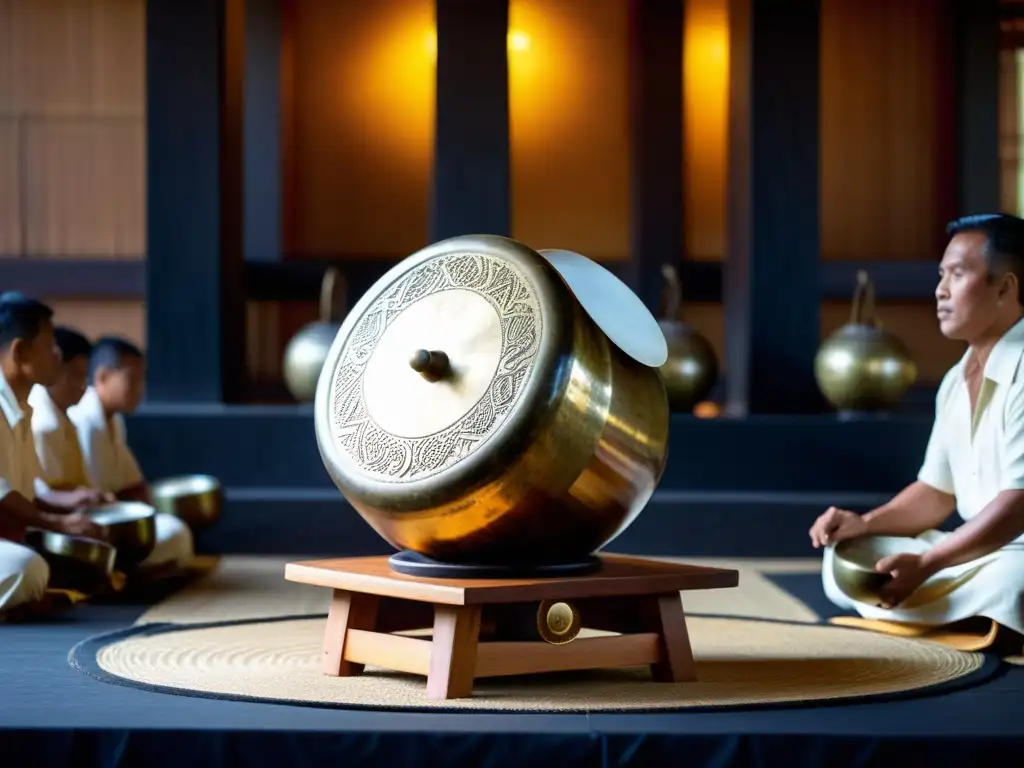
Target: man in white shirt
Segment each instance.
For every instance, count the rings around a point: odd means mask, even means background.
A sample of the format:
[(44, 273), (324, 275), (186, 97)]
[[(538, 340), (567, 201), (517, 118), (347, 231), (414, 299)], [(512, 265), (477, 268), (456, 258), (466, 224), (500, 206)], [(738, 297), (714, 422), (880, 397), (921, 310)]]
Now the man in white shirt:
[(44, 304), (14, 293), (0, 294), (0, 412), (4, 416), (0, 425), (0, 612), (39, 600), (44, 596), (49, 578), (49, 569), (45, 560), (23, 544), (27, 530), (31, 528), (59, 531), (74, 535), (102, 538), (100, 529), (80, 514), (68, 514), (69, 510), (54, 506), (36, 497), (35, 482), (38, 475), (38, 465), (30, 423), (33, 411), (27, 401), (33, 385), (50, 383), (56, 369), (52, 319), (52, 311)]
[(54, 379), (48, 386), (36, 385), (30, 393), (28, 402), (32, 409), (31, 421), (40, 474), (36, 482), (36, 489), (39, 496), (64, 506), (75, 507), (113, 501), (117, 498), (112, 494), (105, 494), (91, 488), (76, 430), (66, 413), (67, 409), (79, 402), (87, 389), (89, 361), (92, 346), (86, 337), (73, 329), (58, 326), (54, 331), (55, 346), (59, 354), (57, 370)]
[[(869, 619), (930, 625), (947, 624), (974, 617), (985, 617), (1024, 635), (1024, 365), (1024, 308), (1020, 291), (1024, 272), (1024, 220), (1009, 215), (970, 216), (951, 223), (947, 232), (952, 236), (941, 261), (936, 296), (939, 327), (946, 337), (967, 342), (967, 353), (945, 376), (938, 391), (934, 424), (918, 479), (886, 504), (863, 515), (830, 507), (809, 530), (813, 546), (824, 547), (823, 581), (826, 594), (837, 605)], [(833, 548), (838, 542), (865, 535), (919, 537), (919, 548), (880, 560), (875, 569), (890, 576), (877, 605), (862, 602), (842, 592), (833, 575)], [(965, 522), (951, 534), (935, 531), (956, 509)], [(946, 586), (941, 591), (917, 590), (925, 584)]]
[[(75, 428), (90, 487), (104, 494), (111, 494), (122, 500), (151, 501), (144, 476), (127, 442), (123, 414), (133, 412), (142, 398), (144, 382), (144, 358), (141, 350), (129, 341), (116, 337), (106, 336), (96, 341), (90, 354), (91, 383), (78, 403), (68, 408), (67, 415)], [(179, 517), (160, 513), (156, 517), (157, 545), (142, 566), (185, 565), (195, 553), (191, 531)]]

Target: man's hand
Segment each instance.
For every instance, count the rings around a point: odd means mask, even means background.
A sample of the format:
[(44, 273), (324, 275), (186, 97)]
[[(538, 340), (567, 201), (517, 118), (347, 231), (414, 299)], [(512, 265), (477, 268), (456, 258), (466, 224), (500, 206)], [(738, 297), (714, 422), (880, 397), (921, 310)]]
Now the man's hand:
[(69, 492), (66, 498), (68, 506), (75, 509), (109, 503), (116, 501), (116, 497), (110, 493), (103, 493), (97, 490), (89, 488), (79, 488), (74, 491)]
[(926, 565), (921, 555), (908, 553), (902, 553), (881, 559), (876, 565), (876, 572), (890, 574), (891, 578), (880, 590), (879, 594), (883, 608), (891, 609), (897, 607), (913, 594), (924, 582), (934, 574), (934, 570)]
[(74, 513), (63, 517), (58, 522), (60, 532), (70, 535), (83, 537), (97, 540), (104, 541), (105, 537), (103, 529), (86, 516), (81, 513)]
[(834, 544), (844, 540), (860, 537), (867, 533), (867, 525), (863, 517), (856, 513), (830, 506), (815, 522), (810, 529), (809, 533), (813, 546), (817, 548)]

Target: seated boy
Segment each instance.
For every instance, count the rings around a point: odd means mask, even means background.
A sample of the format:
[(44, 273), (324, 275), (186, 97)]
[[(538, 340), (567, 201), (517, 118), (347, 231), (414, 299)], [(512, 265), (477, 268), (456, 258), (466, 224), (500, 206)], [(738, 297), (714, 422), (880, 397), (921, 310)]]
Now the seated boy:
[[(67, 409), (67, 415), (75, 428), (90, 487), (103, 494), (112, 494), (121, 500), (150, 501), (147, 483), (127, 442), (123, 414), (132, 412), (141, 401), (144, 384), (144, 357), (138, 347), (124, 339), (107, 336), (95, 341), (90, 356), (90, 374), (91, 386), (87, 387), (79, 402)], [(157, 545), (143, 566), (185, 565), (191, 558), (194, 551), (191, 531), (185, 523), (174, 515), (157, 514)]]
[(33, 386), (50, 384), (56, 372), (52, 310), (42, 303), (15, 293), (0, 294), (0, 411), (3, 417), (0, 427), (0, 611), (42, 600), (51, 574), (48, 565), (42, 557), (23, 544), (28, 528), (59, 531), (73, 535), (101, 538), (100, 529), (85, 517), (36, 498), (35, 483), (39, 473), (31, 426), (32, 408), (27, 402)]

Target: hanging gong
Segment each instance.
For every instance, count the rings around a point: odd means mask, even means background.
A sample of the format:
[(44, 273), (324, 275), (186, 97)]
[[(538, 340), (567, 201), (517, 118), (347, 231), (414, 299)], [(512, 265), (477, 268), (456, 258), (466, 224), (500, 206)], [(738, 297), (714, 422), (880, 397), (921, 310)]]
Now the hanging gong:
[(537, 252), (511, 239), (473, 235), (439, 242), (409, 257), (385, 274), (350, 311), (332, 345), (318, 383), (315, 404), (316, 439), (326, 467), (341, 492), (368, 524), (394, 547), (447, 563), (506, 564), (571, 562), (595, 552), (628, 526), (649, 499), (661, 477), (667, 456), (669, 415), (665, 390), (657, 371), (668, 353), (658, 324), (631, 290), (597, 263), (568, 251)]

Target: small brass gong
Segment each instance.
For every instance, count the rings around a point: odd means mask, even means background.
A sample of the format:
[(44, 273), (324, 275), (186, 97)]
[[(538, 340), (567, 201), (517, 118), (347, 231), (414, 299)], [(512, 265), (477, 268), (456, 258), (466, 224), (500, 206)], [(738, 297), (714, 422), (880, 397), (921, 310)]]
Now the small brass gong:
[(815, 359), (815, 375), (821, 392), (836, 409), (848, 412), (863, 412), (888, 410), (898, 405), (906, 391), (916, 380), (917, 370), (908, 350), (901, 340), (884, 329), (874, 316), (874, 286), (865, 271), (859, 271), (857, 278), (850, 321), (831, 336), (822, 345)]
[(681, 294), (678, 273), (674, 266), (666, 264), (661, 270), (665, 281), (662, 315), (659, 325), (666, 339), (669, 357), (659, 370), (665, 383), (671, 409), (676, 412), (690, 412), (710, 394), (718, 379), (718, 361), (714, 350), (709, 341), (689, 325), (679, 320)]
[(582, 627), (580, 615), (577, 609), (567, 602), (546, 600), (539, 605), (537, 616), (538, 632), (543, 640), (551, 644), (557, 645), (569, 643), (577, 637)]

